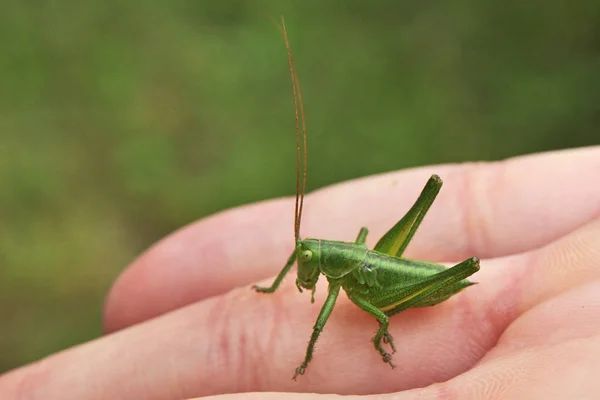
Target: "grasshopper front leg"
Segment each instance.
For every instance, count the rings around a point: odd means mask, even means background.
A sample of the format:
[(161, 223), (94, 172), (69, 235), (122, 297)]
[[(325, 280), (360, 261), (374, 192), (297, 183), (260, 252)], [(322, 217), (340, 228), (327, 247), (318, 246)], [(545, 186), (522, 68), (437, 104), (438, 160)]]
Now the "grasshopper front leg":
[(270, 287), (262, 287), (255, 285), (251, 287), (258, 292), (267, 293), (273, 293), (280, 285), (282, 281), (285, 276), (289, 271), (293, 265), (297, 256), (296, 249), (289, 258), (286, 264), (277, 276), (273, 283)]
[(340, 284), (336, 282), (330, 282), (328, 296), (320, 312), (316, 322), (313, 328), (313, 332), (306, 352), (305, 359), (301, 365), (296, 370), (292, 379), (295, 381), (298, 375), (303, 375), (308, 365), (312, 358), (314, 349), (316, 342), (326, 323), (333, 309), (340, 290)]

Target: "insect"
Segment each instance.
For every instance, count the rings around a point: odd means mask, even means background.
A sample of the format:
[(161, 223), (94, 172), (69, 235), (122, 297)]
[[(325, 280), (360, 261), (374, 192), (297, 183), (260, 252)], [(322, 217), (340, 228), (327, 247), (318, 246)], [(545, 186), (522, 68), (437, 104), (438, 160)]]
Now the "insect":
[[(371, 251), (365, 244), (368, 231), (366, 227), (361, 227), (355, 242), (347, 242), (299, 237), (306, 182), (306, 130), (303, 101), (285, 26), (285, 21), (282, 14), (282, 30), (286, 46), (294, 99), (296, 123), (296, 186), (294, 230), (295, 248), (284, 267), (269, 287), (252, 286), (257, 292), (272, 293), (277, 290), (285, 276), (297, 260), (297, 271), (296, 286), (301, 293), (304, 289), (312, 291), (311, 302), (313, 302), (317, 282), (321, 274), (325, 276), (329, 284), (327, 297), (315, 323), (303, 363), (295, 370), (292, 380), (303, 374), (313, 356), (314, 347), (333, 309), (341, 288), (345, 291), (349, 299), (360, 308), (373, 316), (379, 322), (379, 327), (372, 341), (375, 348), (385, 362), (394, 368), (391, 355), (384, 349), (383, 344), (389, 345), (393, 354), (396, 350), (393, 339), (388, 331), (389, 317), (409, 308), (431, 306), (446, 300), (474, 283), (465, 279), (479, 270), (479, 260), (476, 256), (449, 268), (430, 262), (402, 258), (403, 253), (436, 197), (442, 185), (442, 181), (438, 175), (431, 176), (414, 204), (402, 218), (380, 239)], [(300, 139), (300, 127), (302, 131), (302, 143)], [(301, 177), (300, 172), (301, 162), (303, 173)]]

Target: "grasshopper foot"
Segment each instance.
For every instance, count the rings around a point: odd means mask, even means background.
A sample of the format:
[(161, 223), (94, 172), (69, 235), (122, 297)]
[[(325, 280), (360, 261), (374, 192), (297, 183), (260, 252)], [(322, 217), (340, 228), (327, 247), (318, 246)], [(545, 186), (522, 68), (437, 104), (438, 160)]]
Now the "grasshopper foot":
[[(389, 364), (393, 369), (396, 366), (392, 362), (392, 356), (384, 350), (381, 344), (382, 340), (385, 343), (391, 343), (391, 336), (387, 331), (380, 336), (376, 336), (373, 340), (375, 345), (375, 348), (379, 353), (381, 355), (384, 362)], [(394, 349), (393, 345), (390, 346)], [(387, 334), (387, 339), (385, 338)]]
[(383, 361), (389, 364), (393, 370), (395, 367), (395, 366), (392, 362), (392, 356), (388, 353), (384, 351), (381, 352), (381, 353)]
[(394, 344), (392, 336), (386, 331), (383, 335), (383, 341), (385, 344), (389, 344), (392, 350), (392, 354), (394, 354), (396, 352), (396, 348)]
[(292, 378), (292, 380), (296, 381), (298, 376), (300, 375), (304, 375), (307, 365), (307, 364), (308, 363), (304, 362), (297, 368), (296, 368), (295, 372)]
[(262, 287), (255, 285), (254, 285), (250, 288), (257, 292), (262, 293), (271, 293), (275, 291), (270, 287)]

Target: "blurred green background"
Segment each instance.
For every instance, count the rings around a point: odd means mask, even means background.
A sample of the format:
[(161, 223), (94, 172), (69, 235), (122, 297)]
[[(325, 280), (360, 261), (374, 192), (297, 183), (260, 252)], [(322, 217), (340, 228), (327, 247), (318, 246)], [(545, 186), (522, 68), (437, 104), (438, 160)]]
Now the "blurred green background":
[(155, 2), (90, 1), (30, 2), (2, 0), (0, 11), (0, 372), (102, 334), (100, 320), (104, 296), (114, 278), (139, 253), (155, 241), (179, 227), (218, 210), (271, 197), (293, 194), (295, 161), (293, 109), (285, 49), (280, 34), (267, 17), (285, 12), (298, 73), (302, 82), (309, 130), (309, 190), (352, 177), (432, 163), (490, 160), (532, 152), (600, 143), (600, 1), (457, 1), (450, 2), (350, 1), (188, 1)]

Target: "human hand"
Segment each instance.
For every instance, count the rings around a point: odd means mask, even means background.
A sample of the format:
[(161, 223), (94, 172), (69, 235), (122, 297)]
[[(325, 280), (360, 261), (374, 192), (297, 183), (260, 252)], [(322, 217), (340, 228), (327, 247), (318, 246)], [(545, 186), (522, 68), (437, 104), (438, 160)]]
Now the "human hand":
[(508, 399), (595, 398), (600, 391), (597, 369), (600, 359), (600, 147), (525, 156), (499, 163), (429, 167), (393, 173), (339, 184), (306, 196), (302, 235), (352, 241), (361, 226), (369, 227), (369, 248), (412, 204), (429, 175), (437, 172), (446, 183), (406, 252), (406, 257), (452, 263), (474, 256), (481, 258), (481, 271), (469, 279), (480, 283), (436, 306), (405, 311), (390, 318), (390, 332), (396, 341), (395, 370), (383, 363), (369, 341), (377, 327), (375, 320), (341, 296), (316, 346), (315, 357), (297, 383), (289, 379), (302, 360), (311, 330), (324, 298), (326, 285), (321, 281), (313, 306), (309, 294), (298, 294), (291, 273), (276, 294), (256, 294), (248, 286), (261, 278), (270, 283), (293, 249), (293, 199), (280, 199), (230, 210), (195, 223), (162, 240), (128, 267), (112, 288), (105, 308), (105, 327), (109, 335), (0, 376), (0, 399), (176, 399), (223, 394), (222, 399), (288, 399), (328, 397), (324, 395), (242, 392), (306, 392), (356, 394), (394, 393), (393, 399)]

